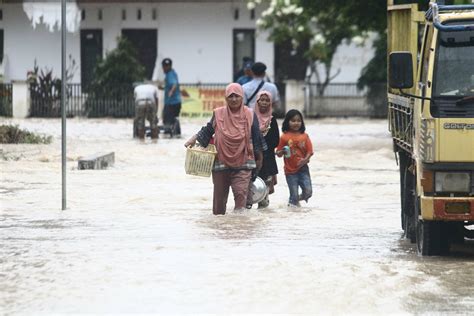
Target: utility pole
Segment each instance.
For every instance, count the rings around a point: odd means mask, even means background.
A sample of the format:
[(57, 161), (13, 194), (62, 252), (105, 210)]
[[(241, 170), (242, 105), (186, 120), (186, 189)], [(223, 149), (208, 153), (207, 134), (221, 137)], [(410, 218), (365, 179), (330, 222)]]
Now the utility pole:
[(62, 69), (61, 78), (61, 118), (62, 116), (61, 125), (61, 147), (62, 151), (61, 155), (62, 171), (62, 210), (66, 210), (66, 103), (67, 105), (66, 90), (67, 87), (66, 82), (66, 68), (65, 64), (66, 60), (66, 0), (61, 0), (61, 65)]

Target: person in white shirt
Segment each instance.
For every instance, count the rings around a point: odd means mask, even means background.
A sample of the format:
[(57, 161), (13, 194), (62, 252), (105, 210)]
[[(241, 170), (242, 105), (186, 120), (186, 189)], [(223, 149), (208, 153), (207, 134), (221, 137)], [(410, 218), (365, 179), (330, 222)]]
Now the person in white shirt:
[(253, 79), (249, 82), (243, 85), (244, 95), (244, 104), (255, 110), (256, 98), (259, 91), (267, 91), (271, 93), (272, 99), (272, 109), (279, 109), (280, 100), (280, 96), (276, 85), (270, 82), (265, 82), (266, 72), (266, 65), (261, 62), (257, 62), (252, 65), (251, 69), (253, 73)]
[(136, 132), (137, 136), (140, 140), (144, 140), (145, 136), (145, 118), (150, 122), (151, 138), (153, 139), (157, 139), (159, 133), (157, 111), (158, 107), (158, 98), (159, 92), (158, 88), (154, 85), (149, 83), (144, 83), (146, 84), (141, 84), (135, 87), (134, 91), (135, 107), (135, 118)]

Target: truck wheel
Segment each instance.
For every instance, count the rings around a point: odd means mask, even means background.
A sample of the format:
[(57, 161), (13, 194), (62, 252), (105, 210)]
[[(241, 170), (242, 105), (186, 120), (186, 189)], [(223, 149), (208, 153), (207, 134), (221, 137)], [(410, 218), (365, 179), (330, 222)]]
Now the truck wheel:
[(445, 254), (449, 252), (449, 247), (450, 243), (447, 234), (448, 229), (446, 223), (441, 222), (437, 221), (425, 221), (420, 218), (420, 204), (418, 196), (415, 202), (415, 215), (417, 219), (416, 230), (416, 238), (417, 254), (423, 256), (430, 256), (441, 255)]
[(439, 252), (439, 246), (437, 241), (435, 237), (435, 228), (434, 222), (426, 222), (419, 218), (420, 216), (420, 204), (418, 196), (415, 202), (416, 229), (416, 242), (417, 254), (422, 256), (426, 256), (437, 255)]
[(136, 122), (137, 123), (135, 119), (133, 121), (133, 138), (136, 138), (137, 136), (137, 126)]
[(444, 255), (449, 252), (450, 244), (449, 240), (444, 232), (445, 232), (445, 223), (441, 222), (435, 222), (419, 220), (417, 227), (417, 254), (424, 256)]
[(413, 224), (413, 217), (410, 217), (405, 220), (405, 235), (408, 240), (409, 238), (410, 243), (414, 244), (416, 241), (416, 228)]
[(406, 161), (406, 155), (400, 152), (399, 153), (399, 163), (400, 183), (400, 190), (401, 220), (401, 228), (405, 231), (405, 227), (406, 217), (404, 213), (405, 193), (405, 186), (404, 188), (405, 180), (405, 169), (407, 164)]
[(403, 211), (403, 208), (401, 211), (401, 226), (404, 232), (404, 236), (405, 236), (406, 220), (406, 216)]
[(433, 232), (435, 228), (434, 223), (430, 222), (426, 222), (419, 220), (417, 224), (416, 238), (417, 252), (418, 255), (424, 256), (439, 255), (439, 247), (436, 242), (435, 237)]
[(416, 241), (416, 237), (415, 226), (416, 226), (414, 213), (415, 203), (414, 176), (408, 169), (408, 164), (404, 171), (404, 182), (403, 186), (404, 194), (402, 207), (403, 213), (402, 221), (404, 224), (403, 228), (405, 233), (406, 238), (410, 240), (411, 244)]

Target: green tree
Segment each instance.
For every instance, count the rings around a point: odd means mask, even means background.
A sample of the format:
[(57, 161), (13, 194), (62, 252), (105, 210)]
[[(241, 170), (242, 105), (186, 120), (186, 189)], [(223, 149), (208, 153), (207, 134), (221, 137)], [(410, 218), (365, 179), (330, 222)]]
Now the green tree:
[[(386, 18), (387, 0), (370, 0), (358, 1), (336, 0), (248, 0), (248, 8), (252, 9), (259, 5), (266, 6), (261, 16), (257, 21), (257, 26), (270, 32), (270, 39), (278, 43), (291, 40), (294, 47), (307, 47), (304, 54), (311, 71), (316, 77), (320, 87), (319, 94), (323, 94), (328, 83), (338, 74), (338, 70), (333, 70), (332, 60), (338, 46), (345, 41), (360, 42), (371, 33), (377, 34), (373, 43), (375, 53), (373, 57), (363, 69), (357, 83), (359, 88), (368, 88), (369, 99), (380, 98), (385, 88), (380, 85), (386, 83), (386, 50), (387, 40), (386, 33), (387, 23)], [(394, 0), (394, 4), (418, 3), (421, 10), (427, 10), (429, 0)], [(446, 4), (470, 4), (470, 0), (445, 0)], [(377, 106), (385, 106), (384, 100), (379, 100)], [(377, 111), (377, 116), (383, 116), (383, 112)]]
[(361, 34), (356, 28), (350, 27), (348, 19), (339, 8), (330, 1), (320, 0), (250, 0), (247, 5), (249, 9), (254, 9), (258, 4), (266, 7), (257, 21), (258, 28), (269, 31), (270, 39), (280, 44), (290, 40), (295, 51), (302, 47), (306, 47), (304, 55), (310, 70), (310, 76), (315, 76), (319, 85), (318, 93), (322, 95), (329, 82), (340, 73), (340, 69), (332, 69), (332, 60), (339, 45), (345, 40), (349, 40)]
[(126, 39), (120, 36), (117, 40), (117, 47), (106, 55), (106, 58), (97, 65), (94, 71), (94, 78), (91, 85), (93, 91), (111, 94), (121, 91), (127, 87), (133, 90), (133, 83), (136, 82), (143, 81), (145, 77), (145, 70), (138, 60), (137, 53), (132, 44)]
[(145, 70), (138, 60), (136, 51), (130, 42), (124, 38), (120, 37), (116, 48), (108, 53), (105, 59), (98, 64), (94, 71), (94, 77), (88, 90), (88, 98), (86, 103), (87, 115), (90, 117), (100, 117), (104, 116), (121, 117), (130, 117), (134, 115), (133, 91), (134, 83), (143, 81), (145, 77)]

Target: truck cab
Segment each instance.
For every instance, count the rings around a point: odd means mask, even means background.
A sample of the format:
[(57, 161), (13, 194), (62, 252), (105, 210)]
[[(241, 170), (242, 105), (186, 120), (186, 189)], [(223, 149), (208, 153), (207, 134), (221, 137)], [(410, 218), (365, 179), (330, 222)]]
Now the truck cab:
[(451, 244), (464, 241), (465, 237), (473, 237), (474, 232), (469, 229), (474, 222), (474, 5), (441, 5), (433, 1), (426, 12), (418, 11), (416, 5), (392, 6), (389, 1), (388, 12), (389, 30), (389, 43), (388, 47), (389, 71), (389, 126), (400, 168), (401, 209), (402, 227), (406, 237), (417, 244), (417, 250), (420, 255), (439, 255), (447, 252)]

